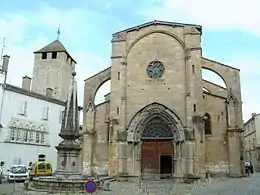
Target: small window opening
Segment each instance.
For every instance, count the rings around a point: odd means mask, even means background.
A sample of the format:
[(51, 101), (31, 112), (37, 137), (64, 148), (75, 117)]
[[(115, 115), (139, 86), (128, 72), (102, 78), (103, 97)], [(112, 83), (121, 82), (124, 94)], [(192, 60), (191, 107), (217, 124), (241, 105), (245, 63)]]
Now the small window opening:
[(118, 80), (120, 80), (120, 72), (118, 72), (117, 77)]
[(44, 52), (42, 54), (42, 59), (47, 59), (47, 54), (48, 53)]
[(52, 59), (56, 59), (57, 57), (57, 52), (52, 52)]
[(117, 116), (119, 113), (119, 107), (117, 107)]
[(205, 135), (211, 135), (212, 134), (211, 125), (211, 116), (207, 113), (203, 116), (205, 117), (204, 122), (204, 129)]
[(196, 112), (196, 104), (194, 104), (193, 107), (193, 111)]
[(192, 65), (192, 73), (195, 74), (195, 65)]

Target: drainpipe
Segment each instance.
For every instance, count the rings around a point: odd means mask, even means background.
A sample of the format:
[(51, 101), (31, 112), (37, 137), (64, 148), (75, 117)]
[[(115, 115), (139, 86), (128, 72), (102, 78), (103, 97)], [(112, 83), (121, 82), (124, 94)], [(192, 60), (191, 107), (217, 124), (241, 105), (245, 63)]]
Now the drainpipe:
[(2, 57), (3, 61), (2, 66), (0, 71), (4, 74), (4, 82), (2, 83), (0, 83), (0, 85), (2, 85), (3, 92), (2, 95), (1, 101), (0, 116), (0, 130), (3, 126), (2, 125), (2, 113), (3, 109), (4, 97), (6, 89), (7, 73), (8, 65), (10, 56), (4, 56)]

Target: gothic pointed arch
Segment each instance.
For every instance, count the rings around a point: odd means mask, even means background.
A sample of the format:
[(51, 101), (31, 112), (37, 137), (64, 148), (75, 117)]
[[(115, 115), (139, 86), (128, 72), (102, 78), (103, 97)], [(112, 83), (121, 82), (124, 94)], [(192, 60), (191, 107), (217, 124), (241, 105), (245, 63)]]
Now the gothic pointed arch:
[(137, 112), (133, 117), (129, 123), (127, 128), (128, 134), (128, 141), (138, 142), (142, 139), (171, 139), (177, 141), (184, 141), (184, 132), (182, 123), (180, 119), (176, 113), (172, 110), (160, 103), (155, 102), (146, 106)]

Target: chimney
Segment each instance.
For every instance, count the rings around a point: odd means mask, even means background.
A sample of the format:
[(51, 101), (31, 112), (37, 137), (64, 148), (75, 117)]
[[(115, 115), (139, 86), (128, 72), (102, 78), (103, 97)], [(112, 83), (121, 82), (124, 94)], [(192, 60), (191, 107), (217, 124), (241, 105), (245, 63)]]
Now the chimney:
[(53, 93), (53, 89), (51, 88), (46, 88), (46, 96), (48, 97), (52, 97)]
[(28, 91), (30, 91), (31, 87), (31, 78), (27, 76), (24, 76), (22, 79), (22, 89), (24, 89)]
[(254, 117), (256, 116), (256, 113), (252, 113), (251, 116)]
[(7, 72), (9, 63), (10, 56), (6, 55), (4, 55), (3, 58), (2, 70), (6, 72)]

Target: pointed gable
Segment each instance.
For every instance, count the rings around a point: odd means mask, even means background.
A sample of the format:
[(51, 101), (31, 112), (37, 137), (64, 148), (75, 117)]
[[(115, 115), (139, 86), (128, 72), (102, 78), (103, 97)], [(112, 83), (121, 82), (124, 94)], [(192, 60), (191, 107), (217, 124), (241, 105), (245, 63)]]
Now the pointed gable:
[(67, 51), (64, 46), (59, 40), (56, 40), (52, 42), (39, 50), (35, 51), (34, 53), (50, 52), (67, 52)]
[(227, 103), (231, 102), (238, 103), (239, 101), (238, 100), (234, 95), (231, 88), (228, 90), (228, 92)]
[(183, 23), (171, 22), (155, 20), (150, 22), (149, 22), (136, 26), (130, 28), (117, 32), (112, 35), (114, 40), (115, 39), (119, 37), (118, 36), (123, 33), (127, 33), (133, 31), (138, 30), (142, 28), (148, 27), (154, 25), (162, 25), (176, 27), (184, 27), (188, 26), (189, 27), (193, 27), (194, 31), (196, 31), (202, 34), (202, 27), (201, 25), (189, 24)]

